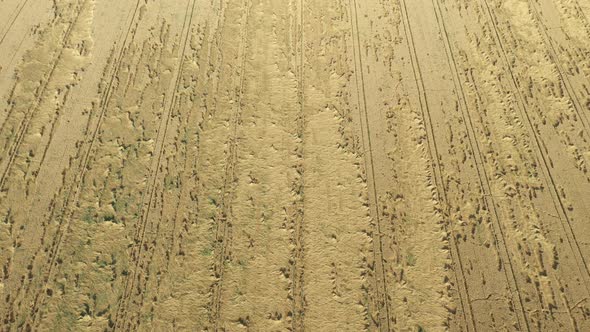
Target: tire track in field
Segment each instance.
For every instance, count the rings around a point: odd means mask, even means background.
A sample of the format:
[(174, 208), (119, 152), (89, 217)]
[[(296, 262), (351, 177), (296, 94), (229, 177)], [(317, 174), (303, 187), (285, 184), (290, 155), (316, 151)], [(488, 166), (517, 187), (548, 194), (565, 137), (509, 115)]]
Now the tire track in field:
[[(190, 189), (185, 186), (181, 186), (174, 209), (172, 221), (171, 234), (168, 245), (166, 260), (166, 270), (170, 270), (170, 265), (172, 258), (172, 253), (176, 245), (177, 237), (176, 235), (178, 222), (181, 217), (181, 207), (184, 201), (192, 201), (192, 200), (189, 194)], [(190, 173), (194, 171), (192, 167), (196, 164), (195, 156), (189, 152), (189, 146), (188, 139), (184, 144), (184, 157), (182, 162), (180, 182), (184, 184), (184, 179), (191, 179)], [(192, 118), (189, 114), (184, 121), (184, 130), (185, 135), (189, 135), (190, 130), (189, 130), (191, 123), (194, 127), (192, 128), (198, 128), (202, 125), (202, 121), (196, 120), (193, 124), (191, 121)], [(196, 98), (198, 94), (200, 86), (196, 84), (191, 84), (191, 88), (194, 89), (191, 95), (192, 98)], [(182, 239), (187, 231), (185, 230), (186, 223), (178, 236)], [(197, 141), (193, 142), (198, 147), (198, 138)], [(200, 180), (197, 176), (196, 181), (199, 182)], [(196, 153), (198, 155), (198, 149)]]
[[(478, 175), (482, 188), (487, 188), (488, 193), (484, 192), (486, 208), (494, 214), (496, 222), (494, 226), (497, 228), (494, 232), (494, 237), (496, 244), (501, 242), (503, 251), (499, 252), (505, 255), (503, 261), (505, 266), (507, 261), (510, 275), (509, 277), (507, 268), (504, 269), (509, 286), (514, 289), (510, 293), (516, 294), (520, 310), (521, 317), (519, 317), (519, 325), (522, 325), (520, 321), (525, 321), (526, 329), (530, 331), (529, 323), (521, 295), (520, 287), (516, 278), (512, 262), (509, 255), (509, 251), (506, 245), (506, 239), (501, 225), (499, 221), (499, 216), (495, 206), (493, 196), (489, 193), (490, 189), (489, 178), (485, 171), (479, 169), (483, 163), (483, 156), (474, 135), (475, 142), (477, 149), (476, 159), (479, 155), (480, 162), (476, 162), (478, 169)], [(452, 69), (454, 77), (453, 79), (455, 85), (455, 74), (458, 80), (458, 74), (457, 67), (452, 51), (448, 51), (452, 54), (446, 55), (451, 58), (449, 66), (454, 65)], [(469, 114), (467, 112), (467, 118), (464, 123), (469, 124), (468, 133), (470, 129), (473, 134), (475, 133)], [(461, 86), (460, 90), (462, 97), (462, 114), (467, 108), (465, 101), (465, 95)], [(445, 35), (449, 49), (451, 50), (448, 40), (448, 34)], [(442, 19), (442, 11), (439, 6), (439, 12)], [(482, 179), (481, 172), (484, 175)], [(499, 238), (497, 234), (501, 235)]]
[[(18, 132), (17, 140), (14, 145), (7, 167), (4, 172), (0, 181), (0, 189), (3, 189), (9, 174), (10, 167), (16, 158), (18, 153), (18, 148), (26, 135), (27, 129), (33, 117), (33, 113), (38, 110), (46, 90), (54, 75), (70, 40), (73, 29), (78, 23), (83, 11), (89, 4), (91, 0), (85, 0), (79, 7), (71, 22), (67, 28), (61, 43), (61, 50), (52, 65), (46, 80), (39, 89), (38, 96), (35, 100), (35, 104), (29, 113), (25, 117), (25, 122), (20, 124), (22, 129)], [(16, 294), (8, 306), (4, 322), (11, 322), (10, 317), (14, 317), (14, 305), (17, 297), (23, 290), (28, 294), (32, 283), (29, 283), (25, 289), (21, 288), (16, 289)], [(8, 277), (7, 273), (11, 270), (14, 256), (14, 252), (12, 257), (8, 259), (4, 267), (6, 275), (4, 277), (6, 280)], [(21, 234), (18, 234), (15, 243), (18, 243)], [(9, 113), (9, 116), (14, 109), (14, 103)], [(36, 311), (35, 305), (33, 305), (32, 314)], [(24, 285), (24, 279), (21, 279), (21, 285)], [(5, 302), (9, 302), (10, 294)], [(36, 257), (37, 253), (32, 258)], [(20, 303), (17, 305), (20, 307)], [(62, 17), (57, 13), (58, 16)]]
[[(136, 244), (132, 250), (131, 259), (135, 261), (134, 271), (127, 278), (123, 294), (117, 309), (117, 313), (114, 320), (114, 330), (116, 330), (124, 324), (127, 317), (129, 301), (133, 291), (139, 268), (144, 241), (149, 217), (156, 189), (156, 184), (160, 168), (171, 115), (175, 106), (182, 77), (181, 74), (185, 63), (184, 58), (189, 38), (196, 5), (196, 0), (189, 0), (187, 3), (186, 11), (181, 34), (181, 52), (171, 97), (169, 100), (169, 104), (165, 106), (166, 114), (163, 116), (159, 126), (155, 149), (157, 157), (148, 181), (147, 196), (142, 199), (142, 214), (140, 220), (141, 224), (137, 228), (137, 232), (134, 240)], [(122, 317), (123, 321), (119, 321)]]
[[(489, 21), (492, 26), (493, 32), (492, 34), (495, 42), (499, 47), (505, 66), (505, 70), (509, 75), (511, 86), (517, 97), (517, 106), (522, 118), (524, 118), (533, 140), (537, 156), (541, 161), (541, 167), (546, 183), (549, 188), (551, 194), (554, 207), (558, 214), (559, 219), (566, 234), (568, 243), (578, 263), (579, 272), (585, 280), (584, 285), (590, 285), (590, 271), (574, 232), (564, 203), (558, 191), (556, 182), (548, 164), (547, 157), (543, 152), (540, 140), (534, 126), (526, 109), (526, 103), (518, 84), (513, 71), (510, 65), (505, 47), (501, 39), (499, 34), (495, 17), (490, 8), (487, 0), (480, 0), (486, 9)], [(586, 288), (588, 293), (588, 286)]]
[[(225, 11), (226, 9), (224, 5), (227, 1), (220, 0), (217, 12), (217, 19), (218, 19), (214, 37), (209, 42), (208, 52), (206, 58), (208, 59), (207, 64), (208, 70), (205, 76), (206, 83), (204, 83), (202, 87), (206, 87), (213, 78), (219, 75), (218, 68), (223, 67), (223, 55), (220, 50), (219, 43), (222, 37), (222, 33), (224, 24)], [(181, 209), (180, 208), (183, 202), (183, 197), (192, 200), (189, 190), (183, 186), (175, 209), (172, 230), (172, 236), (169, 247), (170, 253), (176, 245), (176, 239), (175, 235), (178, 221), (180, 218)], [(187, 154), (184, 163), (184, 167), (183, 178), (189, 178), (190, 166), (189, 168), (188, 161), (189, 158)], [(219, 66), (215, 66), (213, 60), (213, 55), (211, 46), (214, 42), (217, 46), (216, 59), (220, 64)], [(182, 239), (188, 232), (188, 226), (185, 219), (183, 227), (179, 236)], [(203, 122), (207, 122), (205, 114), (200, 122), (197, 126), (199, 129), (199, 133), (197, 134), (198, 138), (202, 129)], [(217, 80), (213, 95), (216, 95), (219, 90), (219, 85), (221, 80)], [(167, 257), (166, 264), (168, 270), (170, 267), (171, 258)], [(200, 176), (196, 176), (196, 181), (201, 182)], [(194, 143), (199, 145), (200, 138)], [(198, 163), (195, 159), (192, 163)], [(182, 246), (180, 242), (178, 246)]]
[[(177, 52), (169, 53), (170, 27), (164, 20), (160, 22), (141, 15), (137, 38), (141, 40), (131, 44), (122, 59), (122, 69), (118, 76), (110, 103), (82, 184), (81, 194), (72, 213), (72, 220), (65, 234), (56, 269), (48, 285), (48, 289), (56, 291), (58, 296), (48, 296), (46, 307), (53, 308), (59, 306), (61, 315), (85, 315), (89, 320), (68, 323), (72, 326), (101, 325), (105, 328), (112, 329), (112, 318), (115, 314), (127, 273), (131, 270), (128, 257), (135, 228), (138, 223), (141, 207), (137, 191), (144, 192), (149, 174), (148, 166), (153, 158), (154, 136), (161, 118), (165, 112), (163, 95), (172, 85), (176, 62), (171, 60), (166, 63), (158, 62), (165, 53), (169, 59), (176, 59)], [(121, 95), (127, 83), (137, 76), (145, 77), (149, 72), (159, 75), (145, 85), (141, 84), (133, 87), (127, 96)], [(89, 298), (90, 308), (79, 303), (78, 298), (85, 298), (85, 294), (95, 294), (109, 300), (96, 302)], [(40, 326), (58, 322), (61, 317), (42, 314)], [(110, 65), (103, 72), (103, 88), (108, 80), (108, 73), (112, 68), (112, 56), (109, 61)], [(105, 253), (100, 263), (94, 261), (96, 251)], [(130, 22), (126, 20), (117, 24), (122, 31)], [(82, 262), (89, 265), (83, 272), (76, 268)], [(107, 193), (113, 200), (107, 203), (101, 195)], [(150, 121), (144, 126), (133, 126), (138, 121)], [(76, 239), (85, 238), (89, 241), (81, 246)], [(137, 165), (142, 168), (131, 172), (128, 166)], [(127, 3), (125, 12), (131, 12), (132, 3)], [(159, 74), (165, 71), (170, 74), (165, 78)], [(75, 281), (66, 276), (79, 275)], [(180, 47), (177, 40), (174, 51)], [(119, 126), (117, 121), (124, 122), (123, 127)], [(99, 110), (94, 102), (93, 111)], [(116, 134), (125, 131), (122, 137)], [(74, 174), (68, 177), (69, 183)], [(68, 288), (76, 290), (68, 292)], [(123, 263), (117, 264), (120, 259)]]
[[(96, 125), (92, 131), (92, 135), (88, 144), (88, 148), (84, 154), (81, 146), (80, 153), (83, 157), (79, 167), (79, 171), (74, 177), (72, 184), (67, 193), (64, 205), (56, 217), (56, 206), (53, 204), (48, 220), (52, 220), (55, 216), (59, 221), (58, 230), (54, 236), (47, 263), (48, 267), (44, 274), (42, 282), (44, 286), (38, 290), (33, 303), (31, 311), (33, 318), (33, 327), (37, 322), (37, 317), (38, 308), (42, 306), (45, 301), (46, 293), (46, 289), (56, 264), (57, 258), (61, 249), (64, 235), (68, 230), (81, 190), (84, 177), (87, 170), (93, 148), (112, 94), (112, 88), (122, 64), (121, 60), (125, 54), (127, 42), (132, 42), (135, 36), (136, 29), (132, 32), (133, 27), (137, 17), (139, 6), (142, 0), (137, 0), (131, 21), (124, 34), (124, 39), (120, 49), (118, 55), (114, 60), (114, 69), (104, 94), (100, 102), (100, 109)], [(40, 247), (32, 259), (31, 265), (41, 249)], [(87, 131), (90, 132), (90, 119), (89, 121)], [(45, 238), (46, 229), (44, 231), (43, 238)]]
[(578, 0), (573, 0), (572, 2), (574, 3), (577, 11), (580, 16), (586, 21), (586, 25), (590, 25), (590, 21), (588, 18), (581, 5), (580, 5)]
[[(3, 190), (15, 160), (17, 158), (20, 147), (24, 138), (35, 115), (38, 111), (45, 96), (45, 93), (52, 79), (68, 45), (74, 26), (77, 24), (84, 7), (88, 4), (89, 0), (84, 0), (84, 1), (78, 10), (74, 19), (69, 24), (60, 46), (60, 50), (55, 60), (52, 64), (46, 79), (43, 82), (37, 93), (37, 97), (34, 102), (34, 104), (25, 115), (25, 117), (18, 127), (16, 135), (16, 139), (11, 145), (9, 142), (8, 153), (8, 159), (7, 164), (0, 177), (0, 190)], [(12, 104), (5, 121), (0, 129), (0, 132), (5, 130), (5, 127), (17, 104), (13, 103)]]
[[(377, 185), (375, 179), (375, 172), (373, 154), (365, 88), (364, 74), (360, 41), (360, 37), (358, 29), (358, 21), (357, 4), (356, 0), (349, 0), (350, 6), (352, 11), (351, 22), (351, 30), (354, 50), (353, 54), (355, 65), (356, 88), (360, 122), (362, 134), (361, 135), (365, 165), (372, 193), (374, 201), (373, 207), (371, 210), (374, 215), (375, 225), (373, 240), (374, 248), (373, 252), (377, 277), (374, 297), (377, 298), (379, 320), (378, 327), (381, 330), (391, 331), (390, 323), (391, 319), (390, 312), (385, 269), (381, 228), (381, 219), (378, 205), (379, 201), (377, 191)], [(366, 124), (363, 129), (363, 119)], [(368, 150), (368, 159), (366, 154)]]
[[(204, 112), (199, 118), (197, 114), (198, 123), (192, 123), (197, 129), (193, 143), (196, 144), (197, 150), (186, 157), (183, 178), (189, 179), (191, 172), (195, 182), (192, 188), (199, 188), (207, 182), (207, 176), (200, 172), (201, 167), (200, 155), (205, 153), (206, 148), (202, 146), (202, 142), (207, 140), (205, 131), (212, 117), (216, 115), (218, 100), (220, 93), (220, 85), (223, 80), (219, 79), (220, 71), (226, 64), (222, 45), (226, 22), (226, 13), (228, 6), (228, 0), (219, 0), (216, 11), (217, 22), (213, 29), (207, 31), (214, 32), (208, 40), (207, 52), (203, 56), (206, 61), (204, 67), (208, 69), (203, 72), (203, 82), (198, 84), (194, 88), (195, 95), (202, 94), (203, 101), (200, 110)], [(186, 262), (185, 253), (188, 247), (192, 247), (188, 241), (194, 241), (191, 228), (196, 222), (180, 216), (186, 212), (186, 201), (192, 202), (196, 210), (194, 218), (199, 219), (203, 213), (200, 209), (201, 194), (200, 189), (191, 189), (183, 184), (174, 213), (173, 230), (172, 234), (176, 234), (176, 229), (180, 228), (179, 235), (172, 238), (169, 247), (171, 257), (167, 257), (167, 270), (174, 266), (172, 255), (183, 256), (182, 260)], [(204, 303), (209, 303), (201, 308), (201, 312), (211, 308), (211, 302), (207, 299), (203, 299)], [(218, 241), (210, 241), (210, 246), (204, 249), (214, 251), (209, 248), (214, 248)], [(210, 321), (210, 312), (202, 314)], [(212, 273), (214, 264), (210, 264), (209, 272)], [(208, 33), (203, 32), (204, 36), (203, 42), (204, 44)], [(203, 232), (200, 236), (208, 237), (207, 233)], [(182, 218), (182, 225), (178, 225), (180, 218)], [(163, 296), (158, 295), (158, 300)], [(187, 160), (190, 156), (192, 161)], [(186, 182), (182, 179), (181, 184)], [(212, 231), (215, 226), (211, 226)], [(212, 256), (211, 261), (215, 260)]]
[[(205, 82), (201, 86), (195, 85), (195, 96), (199, 88), (205, 89), (209, 84), (213, 77), (218, 76), (218, 67), (222, 67), (223, 59), (221, 52), (217, 49), (216, 59), (222, 64), (219, 66), (215, 66), (212, 61), (213, 57), (211, 49), (212, 40), (208, 40), (209, 45), (206, 57), (208, 70), (204, 78)], [(179, 218), (180, 220), (181, 206), (184, 201), (190, 201), (194, 199), (190, 197), (190, 190), (183, 186), (176, 206), (174, 210), (174, 214), (172, 230), (172, 236), (168, 250), (172, 252), (177, 240), (175, 235), (176, 231)], [(221, 39), (221, 33), (223, 28), (225, 13), (224, 0), (219, 1), (216, 17), (218, 21), (214, 30), (216, 34), (211, 38), (217, 42)], [(189, 161), (189, 153), (185, 157), (183, 169), (183, 174), (182, 178), (187, 179), (191, 177), (189, 175), (192, 170)], [(194, 143), (199, 147), (200, 135), (203, 123), (206, 122), (206, 115), (203, 115), (201, 121), (195, 125), (198, 129), (197, 139)], [(187, 220), (185, 219), (182, 230), (180, 231), (179, 238), (182, 239), (188, 232)], [(171, 257), (167, 257), (166, 265), (168, 271), (170, 267)], [(216, 95), (220, 88), (218, 88), (220, 80), (218, 80), (214, 90)], [(192, 166), (197, 164), (196, 157), (193, 156)], [(201, 182), (200, 178), (196, 175), (196, 181)], [(205, 43), (205, 36), (202, 42)], [(189, 132), (187, 128), (186, 132)]]
[(222, 199), (219, 207), (220, 213), (216, 216), (217, 222), (216, 236), (215, 261), (213, 269), (214, 276), (217, 280), (213, 283), (211, 292), (212, 296), (210, 324), (214, 327), (214, 331), (218, 331), (220, 323), (223, 285), (223, 280), (225, 269), (225, 265), (227, 258), (227, 249), (231, 245), (232, 235), (232, 225), (228, 220), (232, 215), (231, 206), (233, 199), (233, 186), (236, 173), (235, 169), (238, 161), (238, 129), (241, 123), (242, 101), (244, 90), (246, 59), (248, 27), (250, 16), (250, 12), (252, 4), (251, 0), (245, 0), (244, 26), (240, 40), (240, 67), (239, 88), (236, 103), (236, 108), (231, 120), (231, 136), (228, 143), (229, 146), (225, 169), (224, 182), (222, 190)]
[[(459, 98), (462, 117), (467, 129), (469, 144), (474, 156), (477, 170), (479, 183), (484, 190), (484, 201), (488, 211), (492, 211), (497, 229), (494, 232), (494, 238), (496, 245), (499, 243), (496, 232), (500, 234), (502, 242), (502, 246), (505, 256), (502, 262), (507, 262), (511, 273), (511, 278), (506, 275), (507, 280), (513, 281), (516, 288), (516, 294), (520, 305), (521, 313), (526, 324), (527, 330), (530, 330), (519, 288), (515, 275), (514, 270), (506, 244), (506, 239), (501, 225), (494, 198), (491, 192), (490, 179), (484, 167), (484, 158), (476, 136), (472, 119), (468, 110), (467, 99), (466, 95), (460, 80), (456, 58), (452, 47), (441, 7), (439, 0), (432, 0), (433, 7), (435, 10), (437, 24), (445, 43), (445, 53), (447, 58), (447, 62), (452, 73), (455, 90), (460, 92)], [(472, 321), (474, 329), (476, 329), (475, 320)], [(514, 290), (510, 292), (514, 295)], [(470, 316), (473, 318), (473, 312)], [(505, 273), (508, 271), (504, 268)]]
[(0, 39), (0, 44), (1, 46), (6, 37), (12, 28), (14, 24), (20, 15), (23, 9), (27, 4), (29, 0), (24, 0), (20, 8), (16, 9), (16, 13), (6, 29), (3, 33), (1, 38)]
[(296, 152), (297, 158), (300, 162), (297, 167), (298, 180), (294, 188), (298, 198), (294, 205), (295, 211), (295, 215), (293, 219), (293, 237), (292, 242), (294, 246), (291, 278), (292, 284), (292, 331), (305, 331), (305, 325), (304, 319), (305, 315), (305, 298), (304, 287), (305, 283), (304, 260), (305, 251), (304, 240), (305, 218), (305, 132), (306, 123), (305, 110), (305, 4), (305, 0), (298, 0), (299, 12), (299, 52), (297, 52), (298, 70), (298, 85), (299, 113), (297, 119), (297, 133), (299, 144)]
[[(410, 56), (414, 78), (414, 82), (419, 96), (419, 101), (422, 117), (425, 122), (425, 129), (427, 136), (429, 154), (433, 164), (432, 165), (437, 196), (444, 206), (445, 215), (448, 219), (450, 207), (448, 203), (448, 194), (442, 176), (441, 161), (440, 163), (438, 148), (435, 137), (430, 112), (430, 108), (423, 80), (423, 74), (418, 60), (405, 1), (403, 0), (398, 0), (403, 17), (402, 22)], [(460, 251), (457, 244), (455, 233), (452, 226), (448, 228), (448, 223), (445, 222), (446, 231), (451, 234), (451, 251), (453, 259), (454, 271), (455, 277), (457, 281), (459, 294), (459, 299), (467, 330), (471, 330), (476, 331), (476, 324), (467, 283)], [(479, 167), (477, 167), (478, 174), (479, 176)]]
[[(48, 139), (44, 147), (42, 155), (39, 164), (38, 168), (32, 172), (33, 176), (32, 183), (36, 183), (39, 175), (39, 171), (43, 166), (57, 129), (58, 129), (58, 123), (60, 116), (62, 112), (62, 107), (56, 110), (56, 114), (55, 119), (51, 125), (50, 131), (48, 135)], [(71, 90), (69, 87), (67, 87), (63, 96), (63, 102), (61, 106), (65, 106), (68, 97)]]
[(554, 63), (558, 76), (563, 83), (567, 94), (577, 115), (581, 121), (584, 129), (587, 133), (590, 126), (588, 116), (584, 110), (584, 108), (574, 88), (568, 75), (564, 71), (560, 59), (548, 30), (548, 28), (544, 23), (541, 15), (537, 7), (536, 1), (529, 1), (529, 6), (538, 24), (542, 39), (547, 46), (548, 44), (548, 51), (550, 60)]
[[(37, 110), (40, 106), (47, 88), (52, 80), (54, 72), (58, 70), (57, 68), (61, 61), (65, 50), (70, 48), (69, 45), (72, 42), (70, 37), (73, 28), (80, 20), (80, 16), (84, 9), (86, 3), (83, 3), (80, 7), (79, 11), (72, 17), (72, 21), (66, 29), (64, 36), (61, 40), (62, 47), (60, 52), (51, 66), (45, 84), (40, 87), (34, 95), (36, 101), (36, 105), (31, 109)], [(15, 92), (18, 86), (18, 82), (13, 85), (13, 86), (8, 98), (8, 102), (13, 106), (8, 110), (6, 118), (2, 125), (0, 127), (0, 132), (7, 130), (6, 128), (7, 124), (15, 110), (15, 102), (12, 101), (15, 97)], [(10, 170), (8, 167), (3, 174), (0, 183), (0, 190), (5, 190), (4, 187), (5, 182), (9, 176)], [(26, 136), (26, 129), (21, 129), (25, 122), (21, 122), (18, 133), (19, 134), (24, 130), (23, 136)], [(15, 148), (14, 155), (15, 153), (14, 159), (18, 158), (18, 148)], [(56, 16), (63, 18), (62, 14), (56, 12)], [(11, 268), (9, 263), (4, 267), (8, 270)], [(58, 113), (61, 109), (61, 106), (57, 111)], [(30, 122), (34, 116), (31, 115)], [(53, 24), (59, 24), (61, 20), (56, 23)], [(68, 89), (67, 84), (65, 89)], [(60, 9), (55, 8), (56, 11)], [(53, 129), (55, 126), (51, 125)], [(36, 173), (34, 177), (36, 179)]]

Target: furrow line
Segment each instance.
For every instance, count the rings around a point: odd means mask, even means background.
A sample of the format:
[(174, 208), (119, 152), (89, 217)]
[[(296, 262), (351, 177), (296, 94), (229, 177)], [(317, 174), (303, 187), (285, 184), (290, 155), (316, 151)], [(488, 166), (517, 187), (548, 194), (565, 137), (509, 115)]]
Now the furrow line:
[[(375, 225), (375, 229), (373, 233), (373, 244), (374, 248), (373, 253), (374, 265), (377, 270), (376, 285), (375, 289), (377, 298), (379, 321), (378, 326), (379, 330), (391, 331), (390, 320), (391, 320), (387, 287), (387, 281), (384, 262), (380, 212), (379, 211), (379, 203), (373, 158), (373, 153), (369, 123), (362, 57), (361, 49), (357, 8), (357, 4), (356, 0), (349, 0), (352, 12), (351, 23), (351, 30), (353, 42), (353, 49), (357, 90), (357, 98), (361, 131), (365, 168), (367, 172), (367, 178), (368, 182), (372, 188), (371, 193), (373, 196), (374, 203), (371, 211), (374, 216)], [(363, 119), (365, 124), (363, 129)], [(366, 154), (368, 150), (368, 159)]]

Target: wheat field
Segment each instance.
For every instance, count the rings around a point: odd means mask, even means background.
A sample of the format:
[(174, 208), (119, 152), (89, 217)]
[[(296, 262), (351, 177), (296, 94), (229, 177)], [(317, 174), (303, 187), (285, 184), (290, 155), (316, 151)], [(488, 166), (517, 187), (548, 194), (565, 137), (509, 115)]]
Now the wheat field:
[(0, 0), (0, 331), (20, 331), (590, 331), (590, 0)]

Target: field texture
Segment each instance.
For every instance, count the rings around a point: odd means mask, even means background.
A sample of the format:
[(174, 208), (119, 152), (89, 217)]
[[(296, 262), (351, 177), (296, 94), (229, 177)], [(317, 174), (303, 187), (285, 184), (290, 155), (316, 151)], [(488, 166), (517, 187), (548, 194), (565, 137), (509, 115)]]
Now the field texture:
[(0, 0), (0, 331), (540, 331), (590, 331), (590, 0)]

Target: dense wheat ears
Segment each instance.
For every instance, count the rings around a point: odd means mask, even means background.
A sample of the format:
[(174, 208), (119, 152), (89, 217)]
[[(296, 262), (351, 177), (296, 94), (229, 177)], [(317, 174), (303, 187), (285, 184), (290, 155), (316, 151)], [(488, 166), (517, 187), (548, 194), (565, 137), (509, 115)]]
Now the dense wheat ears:
[(306, 331), (311, 332), (380, 331), (421, 332), (444, 331), (590, 331), (590, 0), (0, 0), (0, 331)]

